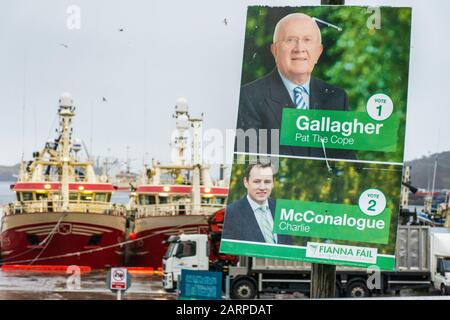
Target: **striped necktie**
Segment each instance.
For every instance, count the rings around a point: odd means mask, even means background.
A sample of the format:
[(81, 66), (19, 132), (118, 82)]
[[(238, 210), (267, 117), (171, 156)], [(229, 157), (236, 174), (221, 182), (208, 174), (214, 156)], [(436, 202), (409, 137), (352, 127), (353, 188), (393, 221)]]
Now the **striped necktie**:
[(273, 221), (269, 220), (268, 213), (268, 208), (265, 206), (259, 206), (256, 211), (258, 212), (260, 218), (261, 226), (260, 226), (266, 243), (272, 243), (272, 244), (276, 243), (274, 235), (272, 229), (273, 231)]
[(306, 94), (306, 95), (308, 94), (306, 90), (303, 86), (300, 85), (294, 88), (294, 97), (297, 110), (298, 109), (307, 109), (307, 107), (306, 102), (303, 95)]

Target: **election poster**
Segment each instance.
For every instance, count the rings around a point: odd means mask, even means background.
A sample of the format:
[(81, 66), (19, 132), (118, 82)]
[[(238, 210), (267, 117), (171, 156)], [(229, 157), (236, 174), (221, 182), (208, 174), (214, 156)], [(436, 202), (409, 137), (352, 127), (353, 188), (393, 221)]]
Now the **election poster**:
[(408, 87), (411, 22), (411, 8), (397, 7), (327, 6), (313, 7), (273, 7), (254, 6), (248, 7), (235, 145), (235, 152), (221, 246), (221, 252), (240, 255), (362, 267), (376, 266), (385, 270), (393, 270), (395, 266), (395, 250), (403, 166)]

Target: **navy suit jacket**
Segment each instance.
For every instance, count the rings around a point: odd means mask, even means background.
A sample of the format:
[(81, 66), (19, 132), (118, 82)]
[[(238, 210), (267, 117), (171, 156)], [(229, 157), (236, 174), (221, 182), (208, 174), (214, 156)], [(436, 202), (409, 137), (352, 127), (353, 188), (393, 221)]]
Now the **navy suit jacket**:
[[(267, 145), (264, 139), (258, 139), (258, 150), (246, 143), (244, 150), (236, 143), (235, 150), (241, 152), (251, 152), (286, 155), (303, 156), (324, 158), (323, 148), (279, 146), (279, 152), (271, 149), (271, 130), (275, 129), (279, 130), (281, 126), (282, 114), (283, 108), (295, 108), (288, 91), (284, 85), (276, 67), (272, 72), (261, 78), (245, 85), (241, 88), (238, 114), (237, 129), (242, 129), (245, 131), (249, 129), (268, 129), (266, 137)], [(344, 90), (316, 78), (311, 78), (310, 83), (310, 94), (309, 109), (336, 110), (340, 110), (344, 111), (348, 110), (348, 96)], [(327, 158), (356, 159), (354, 152), (350, 150), (328, 149), (327, 147), (326, 154)], [(274, 142), (279, 143), (279, 140)]]
[[(264, 236), (260, 229), (253, 211), (247, 197), (245, 197), (227, 206), (225, 213), (225, 218), (222, 236), (222, 239), (249, 241), (258, 242), (265, 242)], [(277, 234), (278, 244), (292, 244), (292, 237), (285, 235)], [(274, 217), (275, 207), (276, 203), (275, 200), (269, 199), (269, 207), (273, 217)]]

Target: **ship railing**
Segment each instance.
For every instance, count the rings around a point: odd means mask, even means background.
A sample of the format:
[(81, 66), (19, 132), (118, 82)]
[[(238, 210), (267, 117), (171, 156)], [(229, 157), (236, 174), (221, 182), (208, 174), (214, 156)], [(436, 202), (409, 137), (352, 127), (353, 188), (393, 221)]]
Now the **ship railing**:
[[(28, 213), (63, 212), (63, 200), (36, 200), (34, 201), (24, 201), (11, 203), (3, 207), (5, 215), (10, 215)], [(104, 214), (120, 216), (126, 216), (127, 212), (125, 205), (101, 202), (83, 201), (69, 201), (67, 211), (71, 212)]]
[(150, 181), (149, 184), (155, 184), (157, 183), (159, 185), (172, 185), (170, 186), (177, 185), (182, 185), (180, 186), (187, 185), (191, 185), (191, 182), (187, 179), (183, 178), (181, 181), (173, 178), (159, 178), (157, 182), (153, 180)]
[[(40, 178), (38, 182), (51, 182), (49, 183), (55, 182), (53, 183), (60, 182), (61, 180), (61, 176), (59, 175), (43, 175), (41, 180)], [(71, 176), (69, 179), (69, 183), (76, 182), (87, 182), (87, 177), (85, 176)], [(27, 178), (23, 178), (25, 179), (20, 179), (17, 181), (22, 182), (29, 182), (29, 179)]]
[(136, 218), (150, 217), (155, 216), (167, 216), (190, 215), (210, 215), (226, 206), (222, 204), (202, 204), (198, 205), (188, 204), (183, 205), (177, 204), (155, 204), (153, 205), (141, 205), (136, 208)]

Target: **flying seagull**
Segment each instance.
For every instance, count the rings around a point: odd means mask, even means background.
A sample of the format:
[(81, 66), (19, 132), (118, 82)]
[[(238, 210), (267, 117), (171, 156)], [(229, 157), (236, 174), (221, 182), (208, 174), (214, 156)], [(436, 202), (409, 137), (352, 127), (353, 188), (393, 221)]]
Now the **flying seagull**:
[(102, 97), (102, 101), (105, 102), (107, 102), (107, 99), (104, 97)]
[(228, 25), (228, 22), (226, 18), (225, 17), (223, 21), (225, 25)]
[(65, 43), (60, 43), (60, 45), (66, 48), (68, 48), (68, 45), (64, 44)]

